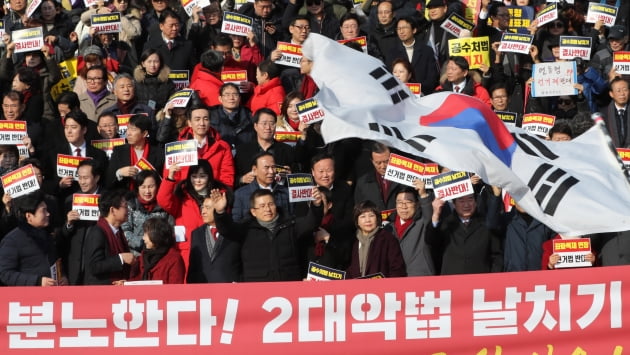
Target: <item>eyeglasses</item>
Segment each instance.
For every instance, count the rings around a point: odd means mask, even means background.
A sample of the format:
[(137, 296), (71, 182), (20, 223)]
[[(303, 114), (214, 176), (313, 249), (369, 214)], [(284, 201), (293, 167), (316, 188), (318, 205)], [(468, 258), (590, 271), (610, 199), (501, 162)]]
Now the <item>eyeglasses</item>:
[(564, 28), (564, 24), (561, 22), (552, 22), (551, 24), (550, 22), (550, 27), (553, 28)]
[(103, 78), (101, 77), (87, 77), (86, 80), (88, 82), (99, 82), (103, 80)]
[(306, 2), (307, 6), (320, 5), (321, 5), (321, 0), (307, 0)]
[(294, 25), (292, 26), (296, 28), (300, 31), (310, 31), (311, 27), (308, 25)]

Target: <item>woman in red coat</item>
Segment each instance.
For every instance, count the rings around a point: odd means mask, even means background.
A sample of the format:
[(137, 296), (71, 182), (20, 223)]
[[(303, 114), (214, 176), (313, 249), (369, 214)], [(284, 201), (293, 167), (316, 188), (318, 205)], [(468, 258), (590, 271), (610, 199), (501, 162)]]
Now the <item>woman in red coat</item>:
[(280, 71), (277, 65), (269, 60), (265, 60), (258, 65), (256, 77), (258, 84), (254, 89), (254, 93), (249, 102), (248, 106), (252, 112), (256, 112), (259, 109), (265, 107), (270, 109), (276, 113), (276, 115), (280, 115), (280, 107), (285, 95), (285, 91), (282, 85), (279, 77)]
[(154, 217), (147, 220), (143, 225), (145, 249), (142, 252), (139, 261), (139, 273), (130, 279), (135, 280), (161, 280), (165, 284), (180, 284), (184, 283), (185, 275), (185, 269), (184, 262), (180, 254), (174, 247), (175, 243), (174, 232), (173, 228), (166, 219), (158, 217)]
[(176, 164), (170, 166), (168, 170), (168, 175), (162, 182), (159, 189), (157, 197), (158, 204), (169, 214), (175, 218), (176, 238), (176, 242), (175, 247), (179, 252), (184, 261), (187, 271), (189, 260), (191, 235), (192, 231), (200, 226), (204, 223), (201, 214), (201, 206), (205, 197), (208, 195), (210, 190), (217, 188), (231, 193), (225, 185), (217, 181), (213, 177), (213, 169), (206, 160), (198, 159), (198, 165), (189, 167), (186, 179), (179, 182), (175, 179), (175, 175), (182, 167)]

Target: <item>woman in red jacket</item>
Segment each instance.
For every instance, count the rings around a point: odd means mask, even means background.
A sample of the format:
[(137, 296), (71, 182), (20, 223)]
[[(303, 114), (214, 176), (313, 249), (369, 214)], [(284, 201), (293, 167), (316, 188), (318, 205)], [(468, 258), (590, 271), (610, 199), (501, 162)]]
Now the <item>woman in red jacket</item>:
[(160, 186), (157, 197), (158, 204), (168, 213), (175, 218), (176, 243), (175, 247), (180, 253), (184, 261), (187, 271), (189, 260), (191, 235), (192, 231), (200, 226), (204, 223), (201, 214), (201, 206), (205, 197), (209, 194), (210, 190), (217, 188), (228, 192), (231, 196), (231, 191), (223, 184), (213, 178), (213, 170), (209, 163), (205, 160), (199, 158), (198, 165), (189, 167), (186, 179), (179, 182), (175, 179), (175, 173), (183, 168), (176, 164), (169, 167), (167, 177), (163, 181)]
[(139, 273), (130, 279), (135, 280), (160, 280), (165, 284), (184, 284), (185, 270), (184, 262), (180, 254), (175, 248), (174, 230), (165, 218), (154, 217), (147, 220), (143, 225), (145, 249), (142, 252), (139, 262)]
[(254, 94), (250, 100), (248, 106), (252, 112), (256, 112), (259, 109), (265, 107), (270, 109), (276, 113), (276, 115), (280, 115), (280, 106), (285, 96), (285, 91), (280, 80), (280, 71), (277, 65), (269, 60), (265, 60), (259, 64), (256, 74), (256, 78), (258, 83), (254, 90)]

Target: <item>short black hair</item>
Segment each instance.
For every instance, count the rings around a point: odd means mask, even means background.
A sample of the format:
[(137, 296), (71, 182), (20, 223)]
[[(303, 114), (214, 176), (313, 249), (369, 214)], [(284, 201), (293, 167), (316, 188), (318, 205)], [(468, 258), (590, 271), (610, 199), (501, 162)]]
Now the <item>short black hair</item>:
[(170, 9), (171, 8), (167, 8), (160, 14), (159, 19), (159, 23), (162, 24), (166, 21), (166, 19), (170, 17), (177, 19), (181, 24), (181, 20), (177, 13)]
[(255, 203), (256, 199), (260, 197), (267, 196), (271, 196), (275, 203), (273, 192), (267, 189), (257, 189), (251, 194), (250, 199), (250, 208), (252, 209), (256, 208)]
[(117, 125), (118, 125), (118, 120), (116, 116), (113, 112), (110, 111), (104, 112), (97, 116), (97, 125), (100, 124), (101, 119), (104, 117), (113, 117)]
[(135, 178), (136, 190), (138, 190), (138, 187), (143, 184), (146, 179), (150, 177), (152, 177), (156, 183), (156, 187), (160, 188), (159, 187), (160, 183), (160, 177), (158, 173), (156, 171), (152, 170), (142, 170), (137, 174)]
[(225, 89), (230, 88), (230, 87), (236, 90), (240, 97), (240, 89), (236, 84), (232, 82), (227, 82), (229, 83), (225, 83), (221, 86), (219, 92), (222, 96), (225, 90)]
[(87, 159), (79, 162), (78, 167), (77, 165), (77, 170), (82, 167), (85, 166), (90, 166), (91, 168), (91, 174), (94, 176), (100, 176), (102, 177), (104, 173), (104, 167), (102, 167), (102, 165), (98, 160), (94, 159)]
[(568, 135), (571, 139), (575, 138), (573, 136), (573, 130), (568, 120), (564, 120), (560, 119), (561, 120), (556, 120), (554, 126), (550, 129), (548, 134), (551, 139), (555, 133), (562, 133)]
[(114, 190), (109, 190), (104, 193), (100, 196), (98, 206), (101, 217), (105, 217), (109, 216), (110, 209), (113, 207), (118, 209), (124, 201), (126, 204), (126, 198), (128, 191), (121, 189), (116, 189)]
[(63, 104), (67, 105), (70, 110), (78, 109), (80, 106), (80, 101), (78, 96), (75, 92), (69, 91), (71, 92), (65, 92), (60, 95), (57, 101), (57, 104)]
[(256, 124), (257, 124), (260, 118), (260, 115), (265, 114), (267, 114), (273, 116), (274, 120), (277, 120), (277, 116), (275, 112), (272, 110), (266, 107), (265, 107), (258, 109), (254, 114), (252, 118), (252, 122)]
[(152, 127), (151, 120), (147, 115), (141, 114), (135, 114), (130, 118), (128, 124), (133, 125), (138, 128), (142, 131), (150, 131)]
[(224, 33), (221, 33), (216, 36), (212, 42), (212, 46), (214, 47), (219, 46), (228, 46), (233, 47), (233, 42), (230, 36)]
[(12, 210), (14, 215), (18, 221), (22, 223), (26, 223), (26, 213), (34, 214), (40, 204), (45, 201), (45, 195), (39, 190), (30, 193), (16, 198), (12, 200)]
[(414, 202), (418, 202), (418, 195), (417, 191), (413, 188), (409, 186), (403, 186), (397, 191), (396, 196), (401, 195), (399, 194), (407, 193), (411, 194)]
[(108, 73), (106, 67), (102, 65), (96, 65), (88, 68), (86, 72), (86, 78), (88, 73), (91, 71), (100, 71), (101, 73), (101, 79), (103, 80), (107, 80), (108, 78)]
[(382, 217), (380, 212), (376, 204), (370, 200), (365, 200), (356, 204), (353, 209), (353, 222), (358, 229), (358, 217), (362, 214), (366, 212), (372, 212), (376, 215), (377, 221), (377, 225), (381, 225), (382, 221)]
[(450, 56), (447, 62), (450, 61), (451, 61), (456, 65), (462, 70), (467, 71), (469, 71), (469, 64), (467, 60), (464, 57), (460, 56)]
[(224, 62), (223, 53), (211, 49), (204, 52), (200, 57), (200, 62), (203, 67), (208, 70), (216, 73), (220, 72), (223, 66)]
[(272, 79), (279, 76), (280, 74), (280, 70), (278, 66), (273, 62), (268, 59), (263, 61), (258, 65), (258, 70), (262, 73), (266, 73), (269, 77), (269, 79)]
[(171, 248), (175, 244), (174, 229), (168, 222), (165, 218), (161, 217), (151, 217), (144, 222), (142, 227), (144, 233), (148, 236), (150, 240), (154, 245), (154, 249)]
[(395, 24), (396, 28), (401, 21), (407, 22), (411, 27), (413, 31), (418, 29), (418, 25), (417, 21), (413, 18), (408, 16), (404, 16), (396, 20), (396, 26)]
[(290, 26), (295, 26), (295, 25), (298, 20), (302, 20), (308, 22), (310, 26), (310, 21), (308, 17), (305, 15), (298, 15), (290, 22)]
[(270, 152), (264, 151), (258, 153), (253, 157), (251, 166), (257, 166), (258, 160), (263, 157), (268, 156), (269, 156), (275, 159), (273, 155)]
[(89, 120), (87, 116), (83, 111), (79, 110), (72, 110), (67, 114), (65, 118), (65, 122), (67, 123), (68, 119), (72, 119), (73, 120), (83, 128), (87, 128), (88, 124), (89, 124)]
[(505, 7), (505, 4), (502, 2), (492, 1), (492, 2), (489, 7), (488, 12), (488, 16), (491, 17), (496, 17), (498, 13), (498, 11), (501, 7)]
[(391, 152), (391, 149), (386, 145), (382, 143), (375, 141), (370, 146), (371, 153), (375, 153), (380, 154), (389, 151)]
[(334, 164), (334, 160), (335, 161), (333, 154), (332, 156), (331, 154), (324, 152), (316, 154), (312, 157), (310, 163), (311, 169), (313, 169), (314, 165), (320, 161), (328, 159), (332, 160)]
[(23, 167), (27, 165), (31, 165), (36, 168), (40, 170), (43, 174), (43, 169), (42, 164), (40, 160), (36, 158), (28, 158), (21, 160), (18, 165), (19, 167)]

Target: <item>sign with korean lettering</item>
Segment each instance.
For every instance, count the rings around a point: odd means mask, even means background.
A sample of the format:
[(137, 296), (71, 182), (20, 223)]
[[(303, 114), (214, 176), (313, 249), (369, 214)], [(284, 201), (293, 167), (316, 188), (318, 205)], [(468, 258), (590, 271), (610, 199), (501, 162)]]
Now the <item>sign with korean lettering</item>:
[(474, 28), (474, 24), (458, 14), (453, 12), (448, 17), (441, 25), (440, 27), (457, 37), (461, 37), (462, 31), (466, 31), (471, 32)]
[(75, 193), (72, 197), (72, 210), (79, 212), (79, 220), (88, 221), (98, 221), (100, 214), (98, 206), (99, 194), (81, 194)]
[(24, 144), (20, 143), (15, 145), (17, 146), (20, 159), (20, 160), (23, 159), (31, 157), (27, 147)]
[(548, 23), (555, 21), (558, 17), (558, 11), (556, 3), (551, 3), (546, 6), (541, 10), (538, 13), (536, 17), (537, 23), (537, 27), (540, 27)]
[(592, 38), (588, 37), (570, 36), (560, 36), (560, 59), (571, 60), (575, 58), (580, 58), (586, 60), (590, 60), (591, 54), (591, 48)]
[(28, 28), (19, 30), (15, 30), (11, 32), (12, 41), (15, 45), (15, 49), (14, 54), (22, 53), (32, 51), (40, 50), (44, 44), (43, 37), (43, 31), (42, 27), (37, 27), (33, 28)]
[(5, 145), (15, 145), (22, 144), (22, 140), (27, 134), (27, 121), (12, 121), (2, 120), (0, 123), (0, 144)]
[(30, 164), (5, 174), (1, 177), (3, 189), (5, 194), (14, 198), (30, 193), (39, 189), (40, 187), (32, 165)]
[(293, 44), (285, 42), (277, 42), (277, 49), (282, 52), (282, 57), (274, 62), (277, 64), (298, 68), (299, 68), (302, 57), (302, 50), (301, 45)]
[(230, 12), (225, 12), (223, 16), (223, 21), (222, 23), (221, 32), (241, 36), (245, 36), (252, 30), (253, 18), (238, 13)]
[(121, 115), (116, 115), (118, 126), (118, 132), (119, 136), (124, 138), (126, 137), (126, 133), (128, 128), (129, 120), (134, 114), (119, 114)]
[(140, 170), (151, 170), (155, 171), (155, 169), (154, 167), (146, 158), (142, 157), (141, 160), (140, 158), (134, 166)]
[(482, 63), (483, 64), (490, 66), (489, 53), (490, 49), (488, 36), (482, 37), (474, 37), (455, 39), (451, 39), (448, 41), (449, 49), (449, 56), (463, 56), (469, 63), (470, 69), (475, 69), (480, 68)]
[(168, 169), (172, 165), (177, 163), (180, 166), (193, 166), (198, 164), (198, 153), (196, 140), (188, 140), (172, 142), (165, 145), (165, 168)]
[(630, 169), (630, 148), (616, 148), (617, 152), (623, 163), (626, 168)]
[(42, 2), (42, 0), (31, 0), (27, 2), (27, 4), (26, 13), (27, 17), (31, 17), (35, 12)]
[(180, 2), (187, 15), (190, 17), (192, 17), (193, 12), (193, 8), (198, 5), (198, 0), (181, 0)]
[(618, 8), (614, 6), (593, 2), (589, 2), (587, 15), (586, 20), (587, 23), (595, 23), (600, 20), (603, 20), (604, 25), (611, 27), (615, 24)]
[(573, 61), (567, 61), (565, 62), (551, 62), (534, 64), (532, 72), (533, 81), (531, 86), (532, 88), (532, 96), (537, 97), (570, 95), (577, 95), (578, 92), (574, 85), (577, 81), (577, 76), (576, 63)]
[(465, 6), (464, 13), (465, 17), (469, 22), (473, 22), (476, 26), (478, 24), (479, 12), (480, 14), (481, 6), (481, 0), (460, 0), (464, 5)]
[(77, 74), (77, 58), (73, 57), (58, 64), (61, 75), (61, 80), (52, 87), (50, 93), (54, 101), (56, 102), (62, 93), (72, 91), (76, 80)]
[(508, 29), (511, 32), (529, 34), (529, 30), (528, 29), (534, 17), (534, 9), (530, 6), (507, 6), (510, 17)]
[(118, 146), (123, 145), (126, 143), (125, 138), (115, 138), (111, 139), (92, 140), (91, 145), (96, 148), (102, 150), (107, 154), (108, 158), (112, 158), (111, 157), (114, 147)]
[(389, 223), (387, 220), (391, 215), (393, 213), (397, 210), (393, 209), (387, 209), (389, 210), (384, 210), (380, 211), (382, 222), (383, 220), (383, 225), (385, 225)]
[(560, 255), (560, 260), (555, 264), (555, 268), (587, 267), (592, 266), (591, 262), (586, 260), (586, 256), (591, 253), (591, 245), (590, 238), (579, 238), (577, 239), (556, 239), (552, 240), (553, 244), (553, 253)]
[(169, 79), (171, 79), (175, 85), (175, 89), (178, 90), (184, 89), (190, 85), (190, 74), (189, 70), (171, 70), (169, 74)]
[(435, 197), (446, 201), (475, 193), (469, 176), (467, 172), (459, 171), (452, 171), (450, 172), (443, 173), (432, 178), (433, 188)]
[(555, 121), (555, 116), (546, 114), (538, 113), (531, 113), (529, 114), (524, 114), (522, 122), (522, 128), (529, 133), (543, 137), (547, 137), (550, 129), (554, 127)]
[(84, 4), (86, 8), (88, 8), (94, 5), (97, 5), (98, 1), (99, 0), (84, 0)]
[(274, 139), (279, 142), (282, 142), (288, 144), (292, 146), (295, 146), (297, 142), (300, 138), (302, 134), (301, 133), (300, 131), (276, 131), (274, 135)]
[(289, 193), (289, 202), (297, 202), (310, 201), (314, 200), (312, 193), (312, 189), (314, 185), (314, 180), (311, 174), (298, 173), (296, 174), (290, 174), (286, 175)]
[(255, 3), (254, 2), (253, 0), (235, 0), (235, 10), (237, 10), (243, 5), (249, 2), (251, 3)]
[(496, 111), (497, 116), (503, 121), (506, 125), (514, 127), (516, 124), (517, 114), (512, 112), (500, 111)]
[(311, 98), (300, 102), (299, 101), (296, 105), (297, 110), (300, 121), (305, 124), (312, 124), (321, 121), (325, 118), (325, 114), (323, 110), (319, 107), (316, 98)]
[(185, 108), (188, 104), (190, 100), (194, 93), (194, 90), (190, 89), (184, 89), (174, 93), (170, 96), (166, 106), (172, 104), (174, 108)]
[(405, 83), (405, 84), (409, 89), (416, 99), (421, 97), (421, 84), (419, 83)]
[(121, 29), (121, 14), (117, 12), (102, 14), (91, 14), (91, 28), (95, 29), (96, 33), (119, 33)]
[(359, 36), (361, 37), (357, 37), (348, 39), (341, 39), (336, 41), (339, 43), (344, 44), (350, 42), (354, 42), (358, 43), (361, 47), (363, 52), (367, 54), (367, 37), (365, 36)]
[(339, 270), (322, 265), (316, 263), (311, 261), (308, 266), (308, 270), (306, 279), (309, 281), (322, 281), (341, 280), (345, 279), (345, 271)]
[(78, 180), (78, 175), (77, 168), (80, 162), (84, 160), (93, 159), (90, 157), (81, 157), (69, 155), (59, 154), (57, 156), (57, 177), (63, 177), (70, 176), (74, 178), (74, 180)]
[(384, 178), (387, 180), (414, 187), (413, 182), (417, 179), (425, 180), (425, 187), (430, 188), (432, 187), (432, 182), (431, 178), (439, 174), (437, 164), (424, 164), (400, 155), (391, 153)]
[(535, 354), (599, 354), (622, 355), (630, 346), (629, 290), (627, 283), (630, 266), (426, 277), (392, 278), (328, 282), (229, 283), (184, 285), (126, 286), (124, 290), (117, 286), (5, 287), (0, 295), (0, 328), (4, 330), (0, 342), (0, 353), (7, 355), (32, 354), (40, 355), (131, 354), (171, 355), (184, 353), (239, 354), (257, 353), (278, 355), (353, 354), (486, 354), (490, 355)]
[(618, 51), (613, 53), (613, 66), (618, 74), (626, 75), (630, 75), (630, 51)]
[(499, 47), (500, 52), (510, 52), (524, 54), (528, 55), (533, 39), (534, 35), (521, 34), (503, 33)]
[(241, 70), (237, 71), (221, 71), (221, 81), (225, 83), (233, 83), (239, 87), (239, 92), (243, 93), (247, 92), (247, 87), (240, 86), (242, 83), (246, 83), (248, 81), (247, 70)]

